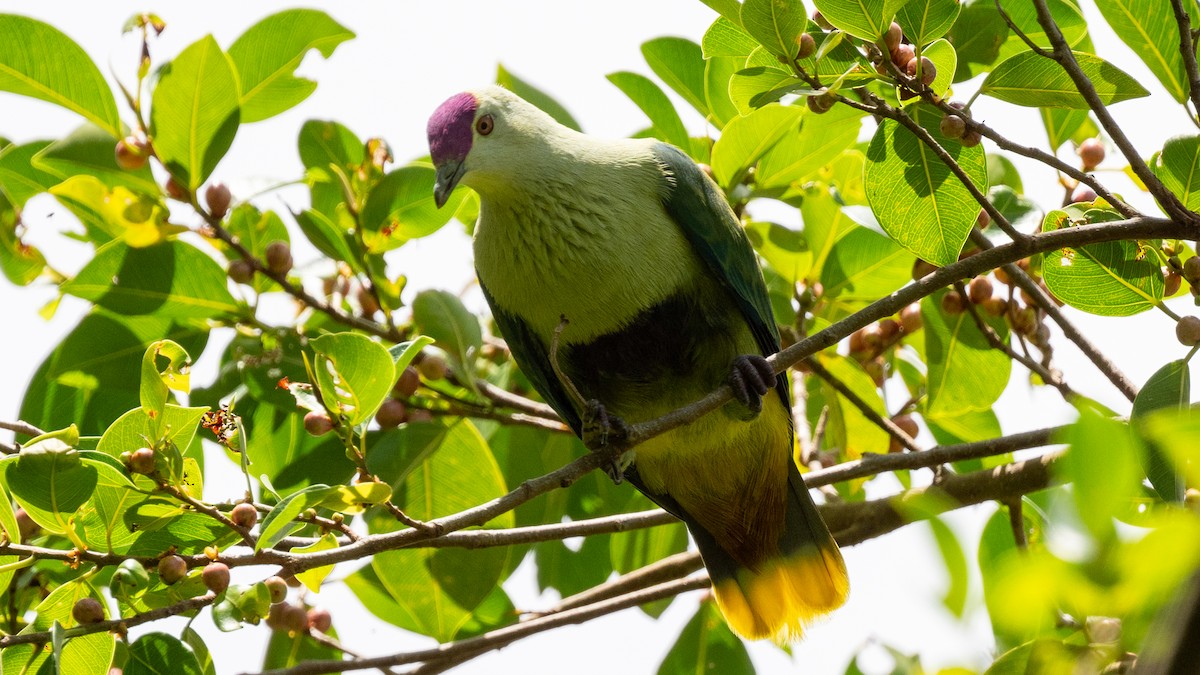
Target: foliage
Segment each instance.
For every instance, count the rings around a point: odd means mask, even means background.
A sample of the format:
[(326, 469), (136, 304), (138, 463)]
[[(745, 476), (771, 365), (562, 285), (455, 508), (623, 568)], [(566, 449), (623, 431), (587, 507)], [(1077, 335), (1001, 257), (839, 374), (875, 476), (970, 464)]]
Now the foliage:
[[(386, 254), (449, 224), (472, 228), (479, 202), (461, 190), (439, 211), (428, 158), (395, 161), (382, 138), (363, 139), (336, 121), (309, 120), (296, 139), (310, 202), (294, 213), (268, 210), (261, 195), (236, 199), (212, 178), (242, 128), (300, 105), (317, 85), (294, 73), (310, 50), (330, 59), (353, 32), (318, 10), (290, 10), (265, 18), (225, 48), (208, 35), (167, 59), (153, 58), (162, 20), (149, 13), (130, 19), (145, 46), (129, 87), (113, 93), (91, 57), (52, 25), (0, 14), (0, 89), (57, 104), (81, 116), (81, 126), (47, 141), (0, 143), (0, 270), (15, 287), (46, 282), (94, 307), (37, 368), (0, 464), (1, 672), (35, 672), (46, 662), (68, 672), (214, 672), (209, 648), (192, 629), (125, 639), (124, 629), (171, 615), (197, 616), (206, 606), (223, 632), (265, 621), (275, 629), (262, 668), (346, 671), (335, 633), (299, 599), (272, 598), (278, 579), (221, 587), (219, 566), (270, 565), (316, 592), (336, 562), (363, 562), (345, 581), (367, 613), (445, 644), (441, 653), (396, 654), (391, 664), (421, 662), (439, 670), (541, 630), (632, 606), (658, 617), (678, 593), (707, 586), (681, 524), (595, 471), (606, 458), (587, 452), (532, 391), (489, 322), (450, 291), (409, 292)], [(811, 487), (832, 486), (824, 513), (842, 546), (927, 519), (952, 581), (943, 603), (959, 617), (969, 601), (969, 566), (978, 566), (1000, 656), (988, 673), (1102, 669), (1127, 662), (1200, 562), (1196, 446), (1200, 417), (1190, 402), (1190, 351), (1182, 348), (1140, 389), (1100, 355), (1059, 306), (1116, 318), (1166, 308), (1164, 298), (1198, 293), (1200, 266), (1188, 244), (1200, 231), (1194, 176), (1200, 136), (1174, 138), (1162, 148), (1134, 148), (1105, 108), (1152, 92), (1094, 50), (1083, 13), (1074, 1), (818, 0), (814, 18), (800, 2), (704, 0), (720, 14), (702, 37), (652, 39), (642, 47), (649, 72), (608, 75), (648, 118), (643, 135), (676, 144), (712, 172), (759, 252), (786, 348), (776, 359), (800, 393), (798, 457)], [(1193, 123), (1200, 94), (1188, 5), (1097, 0), (1103, 17)], [(705, 600), (669, 651), (658, 672), (754, 672), (746, 650)], [(1026, 374), (1032, 386), (1051, 387), (1079, 409), (1078, 421), (1063, 428), (1004, 434), (991, 408)], [(25, 202), (46, 192), (79, 221), (67, 235), (94, 248), (90, 262), (70, 275), (55, 267), (55, 255), (26, 244)], [(1093, 403), (1054, 366), (1054, 347), (1077, 345), (1133, 404), (1128, 421)], [(978, 95), (1039, 109), (1050, 142), (1008, 139), (969, 115)], [(1108, 147), (1157, 201), (1165, 217), (1140, 213), (1091, 173)], [(565, 598), (543, 615), (519, 618), (502, 583), (531, 556), (540, 586)], [(204, 448), (215, 444), (242, 469), (247, 493), (238, 503), (206, 502)], [(1068, 197), (1064, 204), (1036, 205), (1024, 195), (1015, 155), (1053, 167)], [(939, 514), (983, 501), (999, 503), (972, 556)], [(573, 128), (579, 126), (562, 104), (500, 66), (496, 79)], [(192, 383), (191, 364), (210, 348), (210, 337), (226, 345), (213, 380)], [(281, 322), (260, 308), (262, 297), (282, 293), (303, 309)], [(893, 472), (906, 488), (899, 496), (868, 499), (867, 483)], [(293, 269), (291, 241), (314, 246), (323, 263)], [(781, 208), (800, 215), (799, 230), (761, 218)], [(921, 672), (917, 660), (894, 651), (897, 672)], [(1055, 154), (1067, 142), (1079, 149), (1079, 167)], [(935, 485), (912, 487), (920, 469), (935, 469)], [(884, 386), (909, 394), (902, 404), (883, 398)], [(1065, 444), (1018, 460), (1013, 451)], [(703, 134), (688, 126), (694, 111), (707, 122)], [(98, 600), (99, 618), (75, 611)]]

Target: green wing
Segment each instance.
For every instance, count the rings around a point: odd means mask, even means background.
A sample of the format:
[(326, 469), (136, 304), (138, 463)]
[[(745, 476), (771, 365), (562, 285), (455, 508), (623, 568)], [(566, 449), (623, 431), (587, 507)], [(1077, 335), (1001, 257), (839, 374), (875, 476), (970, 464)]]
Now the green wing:
[(494, 318), (512, 354), (522, 371), (545, 400), (571, 428), (579, 436), (582, 428), (581, 420), (568, 395), (553, 371), (546, 346), (523, 320), (499, 306), (481, 281), (481, 286)]
[[(768, 356), (779, 351), (779, 337), (766, 287), (752, 246), (719, 189), (688, 156), (673, 146), (661, 142), (655, 146), (655, 154), (667, 174), (663, 177), (669, 184), (663, 203), (668, 213), (681, 229), (712, 275), (721, 282), (736, 303), (749, 326), (763, 355)], [(777, 388), (785, 404), (790, 408), (790, 396), (785, 375), (781, 373), (777, 379)]]

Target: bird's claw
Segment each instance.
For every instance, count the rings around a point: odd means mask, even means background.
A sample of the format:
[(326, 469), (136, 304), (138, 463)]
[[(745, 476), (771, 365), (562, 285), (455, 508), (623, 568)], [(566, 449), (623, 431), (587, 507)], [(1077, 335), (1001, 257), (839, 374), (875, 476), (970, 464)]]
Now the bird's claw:
[(587, 402), (584, 413), (582, 440), (591, 451), (601, 453), (609, 453), (611, 458), (604, 470), (617, 485), (623, 481), (623, 471), (628, 462), (623, 455), (616, 454), (610, 446), (622, 444), (628, 436), (628, 427), (622, 418), (608, 413), (606, 407), (597, 400), (593, 399)]
[(775, 384), (776, 376), (773, 369), (764, 357), (757, 355), (740, 355), (734, 359), (728, 381), (733, 393), (733, 397), (754, 413), (760, 412), (762, 408), (762, 399)]

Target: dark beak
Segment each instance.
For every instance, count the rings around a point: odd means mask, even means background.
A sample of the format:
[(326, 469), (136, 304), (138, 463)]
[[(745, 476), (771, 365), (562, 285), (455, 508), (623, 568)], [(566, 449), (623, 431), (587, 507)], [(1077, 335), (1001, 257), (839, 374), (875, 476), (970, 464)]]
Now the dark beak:
[(439, 209), (444, 205), (464, 173), (463, 160), (455, 162), (448, 162), (436, 168), (436, 173), (434, 191), (435, 204)]

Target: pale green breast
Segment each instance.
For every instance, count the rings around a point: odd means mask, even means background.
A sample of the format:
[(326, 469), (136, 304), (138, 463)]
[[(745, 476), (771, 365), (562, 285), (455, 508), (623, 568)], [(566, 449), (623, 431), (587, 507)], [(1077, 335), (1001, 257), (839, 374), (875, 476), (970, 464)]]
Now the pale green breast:
[(564, 315), (570, 322), (562, 334), (562, 344), (583, 343), (627, 325), (639, 313), (687, 286), (702, 270), (703, 265), (680, 229), (662, 207), (663, 179), (647, 145), (629, 144), (616, 147), (633, 155), (598, 165), (559, 166), (539, 177), (534, 185), (528, 178), (516, 189), (481, 194), (481, 210), (474, 243), (477, 273), (497, 304), (524, 320), (546, 343)]

